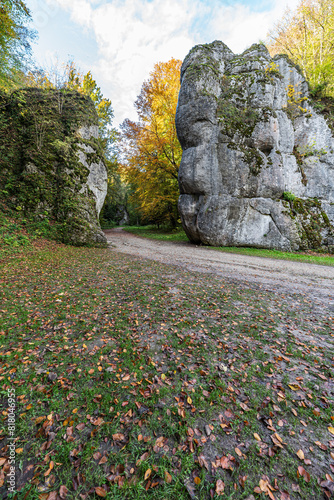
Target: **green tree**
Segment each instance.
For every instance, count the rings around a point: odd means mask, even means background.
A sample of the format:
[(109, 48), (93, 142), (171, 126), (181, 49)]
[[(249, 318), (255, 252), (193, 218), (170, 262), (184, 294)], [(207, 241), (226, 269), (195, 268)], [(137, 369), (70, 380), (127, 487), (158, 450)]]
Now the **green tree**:
[(26, 62), (31, 53), (30, 41), (36, 36), (33, 31), (28, 29), (26, 25), (31, 19), (30, 11), (22, 0), (1, 0), (0, 11), (0, 88), (8, 89), (14, 86), (21, 81)]
[(172, 58), (169, 62), (156, 64), (148, 81), (143, 84), (140, 94), (135, 104), (139, 118), (138, 122), (127, 120), (122, 123), (121, 160), (124, 177), (131, 186), (134, 192), (132, 200), (138, 207), (143, 218), (158, 225), (166, 222), (173, 226), (177, 223), (178, 217), (177, 204), (179, 195), (178, 182), (178, 172), (182, 151), (176, 135), (175, 116), (180, 84), (180, 74), (181, 62)]
[(292, 12), (288, 10), (284, 16), (274, 27), (269, 33), (268, 38), (268, 47), (272, 56), (276, 54), (283, 53), (287, 54), (294, 63), (298, 64), (307, 80), (310, 84), (313, 91), (319, 90), (323, 90), (325, 95), (334, 96), (334, 7), (333, 0), (301, 0), (296, 10)]

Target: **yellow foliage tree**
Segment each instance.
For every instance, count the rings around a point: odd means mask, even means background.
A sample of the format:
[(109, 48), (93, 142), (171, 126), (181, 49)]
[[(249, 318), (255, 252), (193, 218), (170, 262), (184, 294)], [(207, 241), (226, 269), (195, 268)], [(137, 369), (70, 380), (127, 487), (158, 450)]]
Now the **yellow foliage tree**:
[(268, 37), (269, 39), (268, 48), (272, 56), (281, 53), (286, 53), (294, 63), (298, 64), (314, 91), (321, 89), (328, 95), (334, 96), (334, 5), (333, 0), (301, 0), (295, 12), (287, 11), (282, 20), (279, 21), (269, 33)]
[(140, 93), (135, 104), (139, 118), (138, 122), (127, 120), (122, 123), (121, 158), (122, 170), (125, 178), (133, 189), (132, 199), (143, 218), (158, 225), (166, 222), (175, 227), (178, 218), (177, 205), (179, 193), (178, 186), (178, 171), (181, 158), (182, 150), (177, 138), (175, 123), (175, 116), (180, 85), (180, 77), (181, 61), (173, 59), (165, 63), (156, 63), (148, 81), (144, 82)]

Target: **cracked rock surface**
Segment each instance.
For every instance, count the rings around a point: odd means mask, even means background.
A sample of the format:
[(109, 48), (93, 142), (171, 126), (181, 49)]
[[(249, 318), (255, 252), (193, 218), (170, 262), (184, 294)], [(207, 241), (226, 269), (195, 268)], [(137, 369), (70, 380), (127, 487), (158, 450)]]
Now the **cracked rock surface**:
[(235, 55), (224, 43), (215, 41), (211, 44), (195, 46), (185, 59), (181, 70), (181, 86), (176, 118), (177, 132), (183, 151), (179, 174), (180, 197), (179, 208), (183, 225), (190, 240), (216, 246), (252, 246), (290, 251), (319, 248), (332, 252), (334, 247), (334, 137), (324, 117), (315, 110), (309, 97), (308, 85), (298, 69), (284, 56), (276, 56), (272, 59), (264, 45), (255, 45), (240, 55)]

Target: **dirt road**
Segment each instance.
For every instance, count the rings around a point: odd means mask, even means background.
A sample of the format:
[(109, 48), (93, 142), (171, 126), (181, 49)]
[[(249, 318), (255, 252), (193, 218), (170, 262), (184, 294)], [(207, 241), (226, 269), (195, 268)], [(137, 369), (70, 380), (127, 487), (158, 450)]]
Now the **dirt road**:
[(319, 313), (324, 308), (327, 313), (334, 310), (334, 267), (242, 255), (222, 252), (205, 247), (197, 246), (187, 243), (165, 242), (143, 238), (127, 233), (120, 228), (105, 231), (110, 247), (114, 251), (129, 254), (141, 258), (149, 259), (171, 265), (179, 266), (190, 271), (215, 274), (248, 287), (253, 287), (288, 295), (301, 294), (308, 300), (312, 300)]

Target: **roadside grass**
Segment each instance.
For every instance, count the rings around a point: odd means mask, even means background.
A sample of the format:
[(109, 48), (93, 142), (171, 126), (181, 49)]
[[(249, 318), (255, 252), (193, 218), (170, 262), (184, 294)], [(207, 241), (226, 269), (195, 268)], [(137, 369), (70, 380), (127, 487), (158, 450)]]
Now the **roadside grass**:
[(56, 229), (56, 225), (51, 223), (47, 218), (39, 220), (32, 218), (27, 218), (20, 212), (15, 212), (7, 207), (0, 201), (0, 261), (4, 258), (12, 258), (21, 253), (33, 251), (35, 247), (41, 248), (48, 240), (57, 240)]
[[(284, 252), (280, 251), (246, 247), (213, 247), (201, 245), (201, 247), (210, 250), (217, 250), (223, 252), (262, 257), (282, 260), (286, 260), (304, 262), (314, 264), (334, 266), (334, 256), (328, 255), (315, 254), (315, 252), (309, 253), (298, 252), (294, 253), (290, 252)], [(154, 226), (150, 225), (151, 226), (125, 226), (123, 229), (128, 232), (145, 238), (156, 239), (166, 241), (185, 242), (190, 243), (183, 229), (178, 228), (174, 231), (167, 229), (158, 229)]]
[(330, 490), (334, 474), (333, 381), (333, 318), (319, 309), (303, 295), (282, 296), (253, 287), (238, 286), (215, 276), (184, 271), (168, 265), (138, 259), (108, 250), (66, 247), (52, 244), (1, 262), (0, 354), (1, 364), (0, 498), (6, 498), (8, 491), (6, 475), (9, 470), (8, 390), (15, 389), (16, 397), (15, 421), (17, 492), (8, 494), (8, 498), (42, 500), (99, 498), (116, 499), (218, 499), (224, 490), (223, 498), (243, 500), (253, 494), (255, 498), (322, 499)]

